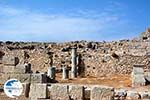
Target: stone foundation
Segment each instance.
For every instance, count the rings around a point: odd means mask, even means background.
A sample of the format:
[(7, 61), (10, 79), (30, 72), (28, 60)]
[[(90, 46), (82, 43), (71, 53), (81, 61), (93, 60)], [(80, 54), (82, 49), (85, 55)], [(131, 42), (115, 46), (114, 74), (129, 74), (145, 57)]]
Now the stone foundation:
[[(125, 89), (117, 89), (110, 87), (98, 85), (88, 85), (70, 84), (39, 84), (39, 83), (28, 85), (30, 84), (24, 83), (23, 84), (23, 92), (21, 96), (17, 98), (20, 100), (149, 100), (150, 98), (150, 91), (148, 91), (148, 89), (144, 91), (144, 90), (139, 91), (135, 90), (130, 90), (123, 88)], [(1, 98), (5, 97), (6, 98), (3, 100), (7, 99), (8, 100), (10, 99), (3, 95), (0, 95)], [(88, 88), (88, 92), (87, 94), (87, 90)]]

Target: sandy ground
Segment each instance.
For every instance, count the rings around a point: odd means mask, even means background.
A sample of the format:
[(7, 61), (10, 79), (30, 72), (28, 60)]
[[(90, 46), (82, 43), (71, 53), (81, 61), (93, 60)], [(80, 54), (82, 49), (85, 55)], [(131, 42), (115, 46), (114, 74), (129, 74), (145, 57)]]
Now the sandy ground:
[(57, 74), (57, 76), (56, 81), (57, 79), (59, 83), (68, 83), (83, 84), (87, 84), (100, 85), (104, 85), (113, 87), (118, 88), (127, 87), (131, 87), (131, 79), (130, 75), (115, 75), (102, 77), (96, 78), (98, 77), (91, 77), (83, 78), (79, 78), (79, 77), (75, 79), (62, 80), (62, 76), (61, 74)]

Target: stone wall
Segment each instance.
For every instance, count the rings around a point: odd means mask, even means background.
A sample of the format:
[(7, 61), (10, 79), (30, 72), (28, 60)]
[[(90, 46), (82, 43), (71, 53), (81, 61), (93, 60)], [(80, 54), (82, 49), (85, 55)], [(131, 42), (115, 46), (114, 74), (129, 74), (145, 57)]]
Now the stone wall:
[[(30, 87), (30, 91), (28, 92), (29, 96), (29, 97), (26, 98), (30, 98), (32, 100), (40, 100), (38, 99), (47, 100), (114, 100), (114, 96), (115, 92), (114, 93), (114, 88), (110, 87), (95, 85), (86, 86), (77, 84), (76, 85), (74, 84), (31, 84)], [(89, 94), (87, 94), (85, 96), (86, 91), (87, 92), (86, 88), (89, 88)]]
[[(150, 93), (149, 89), (144, 89), (143, 91), (142, 87), (140, 90), (132, 89), (128, 89), (124, 88), (120, 89), (116, 89), (112, 87), (105, 86), (99, 85), (90, 85), (72, 84), (43, 84), (39, 83), (33, 84), (23, 83), (23, 92), (21, 96), (17, 98), (19, 98), (19, 100), (149, 100), (150, 98)], [(23, 98), (25, 99), (20, 99)]]

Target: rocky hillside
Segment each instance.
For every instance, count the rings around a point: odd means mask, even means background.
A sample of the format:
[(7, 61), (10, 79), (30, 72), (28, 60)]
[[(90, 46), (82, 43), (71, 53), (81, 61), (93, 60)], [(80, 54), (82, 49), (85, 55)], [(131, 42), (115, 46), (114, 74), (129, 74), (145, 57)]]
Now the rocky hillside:
[(108, 42), (102, 41), (104, 42), (98, 42), (78, 41), (62, 43), (48, 43), (26, 42), (14, 42), (8, 41), (4, 42), (0, 42), (0, 60), (3, 55), (13, 55), (19, 57), (20, 61), (20, 63), (29, 62), (32, 64), (32, 69), (33, 71), (46, 72), (49, 66), (53, 65), (59, 68), (60, 68), (65, 65), (69, 67), (71, 66), (71, 48), (73, 47), (77, 47), (78, 57), (78, 65), (80, 69), (80, 75), (91, 76), (100, 76), (116, 74), (130, 74), (132, 70), (132, 66), (135, 64), (144, 64), (145, 66), (145, 71), (150, 71), (150, 29), (149, 29), (145, 32), (143, 32), (139, 39), (129, 40), (124, 40)]

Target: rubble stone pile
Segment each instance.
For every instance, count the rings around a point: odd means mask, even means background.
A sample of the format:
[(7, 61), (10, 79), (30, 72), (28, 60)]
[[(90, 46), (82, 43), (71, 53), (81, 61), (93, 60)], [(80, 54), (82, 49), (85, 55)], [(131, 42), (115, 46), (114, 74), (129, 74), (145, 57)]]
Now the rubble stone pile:
[(138, 39), (128, 40), (124, 40), (108, 42), (102, 42), (78, 41), (62, 43), (55, 43), (51, 42), (51, 43), (23, 42), (14, 42), (8, 41), (4, 42), (0, 42), (0, 56), (2, 56), (5, 52), (5, 55), (11, 55), (19, 58), (20, 62), (20, 63), (29, 62), (32, 64), (32, 68), (33, 72), (39, 71), (45, 73), (43, 72), (47, 72), (48, 69), (51, 65), (52, 64), (58, 68), (60, 68), (64, 66), (72, 68), (71, 67), (71, 48), (76, 46), (77, 50), (77, 57), (79, 69), (83, 72), (79, 74), (82, 76), (97, 76), (95, 77), (106, 75), (104, 74), (110, 75), (118, 73), (119, 74), (130, 74), (132, 71), (132, 66), (135, 64), (144, 64), (145, 66), (144, 71), (150, 71), (150, 57), (149, 59), (150, 53), (150, 29), (146, 30), (148, 31), (142, 33), (141, 37)]
[[(149, 84), (150, 82), (150, 29), (146, 30), (148, 31), (142, 33), (142, 34), (139, 38), (131, 40), (124, 40), (108, 42), (100, 42), (78, 41), (62, 43), (49, 43), (27, 42), (14, 42), (8, 41), (4, 42), (0, 42), (0, 85), (5, 83), (8, 79), (18, 79), (23, 85), (23, 92), (19, 99), (20, 100), (143, 100), (150, 100), (150, 93), (149, 89), (139, 89), (139, 88)], [(106, 76), (111, 80), (111, 76), (116, 74), (121, 75), (130, 75), (132, 80), (132, 86), (127, 88), (123, 87), (120, 89), (114, 87), (97, 85), (95, 84), (84, 84), (58, 83), (57, 78), (59, 73), (61, 73), (62, 80), (73, 80), (72, 82), (78, 78), (82, 78), (93, 77), (98, 80), (98, 78)], [(0, 93), (0, 97), (4, 100), (9, 100), (2, 97), (1, 92)], [(3, 88), (0, 88), (0, 92), (1, 90), (3, 93)], [(135, 90), (137, 88), (140, 90)]]

